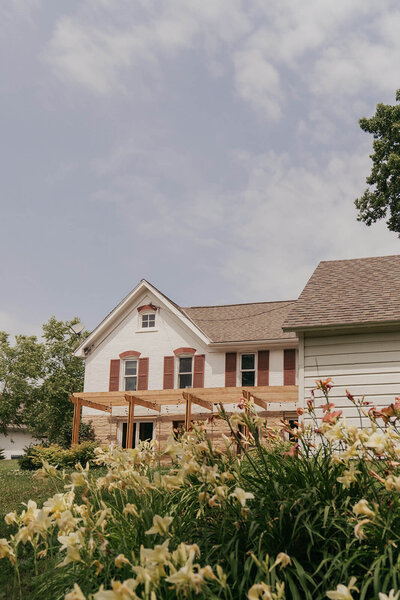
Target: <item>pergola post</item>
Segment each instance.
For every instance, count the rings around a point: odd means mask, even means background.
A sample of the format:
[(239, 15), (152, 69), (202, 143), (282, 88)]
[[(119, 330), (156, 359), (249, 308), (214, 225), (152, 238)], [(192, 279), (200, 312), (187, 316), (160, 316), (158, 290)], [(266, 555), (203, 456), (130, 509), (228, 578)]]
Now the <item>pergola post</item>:
[(183, 397), (184, 397), (186, 401), (185, 418), (185, 430), (188, 432), (191, 426), (191, 405), (192, 403), (191, 394), (185, 393), (183, 393)]
[(81, 416), (81, 402), (80, 398), (71, 398), (74, 405), (73, 425), (72, 428), (72, 445), (79, 444), (79, 432)]
[[(243, 434), (245, 438), (244, 444), (245, 443), (246, 444), (249, 442), (247, 442), (249, 434), (249, 429), (247, 425), (244, 426)], [(242, 391), (243, 395), (246, 400), (246, 401), (250, 401), (251, 397), (251, 393), (247, 390), (243, 389)], [(245, 409), (245, 412), (248, 417), (249, 414), (249, 410), (247, 406)]]
[(135, 399), (130, 396), (126, 395), (125, 397), (129, 404), (128, 415), (127, 432), (127, 436), (126, 447), (130, 449), (133, 448), (133, 443), (134, 421), (134, 413)]

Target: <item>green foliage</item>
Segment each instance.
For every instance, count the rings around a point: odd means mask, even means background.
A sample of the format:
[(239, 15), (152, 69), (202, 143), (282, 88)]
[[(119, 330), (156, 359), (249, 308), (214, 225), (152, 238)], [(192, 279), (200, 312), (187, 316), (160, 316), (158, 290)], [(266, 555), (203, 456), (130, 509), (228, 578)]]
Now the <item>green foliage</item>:
[[(82, 360), (72, 355), (86, 335), (78, 337), (72, 334), (69, 326), (79, 321), (76, 317), (71, 321), (63, 322), (51, 317), (43, 327), (42, 341), (38, 341), (36, 337), (16, 336), (15, 344), (11, 344), (6, 333), (0, 331), (0, 386), (2, 390), (0, 406), (0, 432), (5, 433), (10, 425), (26, 425), (31, 433), (39, 439), (46, 438), (50, 443), (54, 442), (66, 446), (71, 442), (67, 438), (70, 430), (72, 430), (73, 406), (69, 399), (71, 393), (83, 390), (84, 365)], [(90, 439), (93, 434), (90, 427), (85, 426), (83, 430), (84, 439)]]
[(23, 470), (38, 470), (44, 461), (51, 465), (61, 467), (72, 467), (79, 462), (84, 466), (88, 462), (92, 461), (95, 456), (94, 451), (97, 445), (96, 443), (87, 441), (67, 449), (55, 444), (45, 445), (39, 444), (26, 446), (24, 455), (18, 458), (19, 467)]
[[(378, 104), (374, 117), (359, 119), (360, 126), (365, 132), (372, 133), (374, 138), (373, 145), (373, 153), (371, 157), (373, 163), (370, 175), (366, 179), (369, 187), (359, 199), (355, 200), (355, 204), (358, 210), (358, 220), (362, 221), (369, 226), (379, 220), (388, 217), (387, 224), (389, 230), (400, 233), (400, 104), (393, 105)], [(396, 102), (400, 103), (400, 89), (396, 93)]]
[[(318, 385), (326, 400), (322, 416), (317, 418), (312, 399), (307, 409), (314, 425), (293, 431), (296, 443), (283, 442), (279, 434), (270, 430), (250, 405), (248, 411), (228, 418), (221, 408), (221, 416), (229, 421), (232, 437), (226, 439), (226, 451), (214, 449), (201, 428), (185, 433), (179, 441), (170, 438), (162, 458), (170, 463), (162, 467), (154, 444), (143, 443), (131, 451), (115, 447), (96, 449), (96, 463), (107, 468), (99, 475), (83, 468), (68, 474), (45, 465), (35, 477), (55, 479), (65, 492), (49, 500), (43, 511), (31, 506), (30, 514), (6, 515), (15, 535), (3, 541), (3, 554), (19, 565), (30, 542), (34, 556), (30, 564), (32, 570), (30, 600), (116, 599), (122, 597), (142, 600), (175, 599), (324, 600), (328, 597), (346, 600), (394, 600), (400, 587), (400, 399), (385, 409), (370, 412), (370, 428), (359, 429), (340, 420), (340, 413), (327, 398), (331, 384), (329, 378)], [(62, 449), (50, 447), (41, 451), (46, 460), (58, 460)], [(251, 436), (245, 441), (236, 431), (240, 422), (248, 427)], [(357, 401), (348, 393), (348, 399), (364, 413), (364, 399)], [(125, 592), (109, 589), (119, 585), (124, 582)], [(236, 455), (236, 444), (241, 446), (241, 455)], [(71, 593), (75, 583), (81, 588)]]

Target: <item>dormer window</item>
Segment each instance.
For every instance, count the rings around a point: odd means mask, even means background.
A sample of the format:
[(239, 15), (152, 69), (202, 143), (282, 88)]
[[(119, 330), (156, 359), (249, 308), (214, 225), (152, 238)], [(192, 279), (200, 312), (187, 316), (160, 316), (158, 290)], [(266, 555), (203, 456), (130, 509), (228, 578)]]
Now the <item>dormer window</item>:
[(148, 304), (137, 307), (138, 314), (138, 331), (149, 330), (155, 330), (156, 324), (156, 319), (157, 307), (152, 304)]
[(146, 314), (141, 314), (141, 327), (144, 328), (154, 328), (155, 326), (156, 314), (154, 313), (144, 313)]

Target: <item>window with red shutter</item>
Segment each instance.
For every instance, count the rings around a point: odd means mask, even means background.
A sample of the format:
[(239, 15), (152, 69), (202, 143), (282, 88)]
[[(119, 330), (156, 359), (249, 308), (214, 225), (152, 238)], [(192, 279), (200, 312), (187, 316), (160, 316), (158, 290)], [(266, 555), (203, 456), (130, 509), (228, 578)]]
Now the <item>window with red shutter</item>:
[(237, 353), (226, 353), (225, 368), (225, 387), (236, 387), (236, 373)]
[(120, 365), (120, 361), (121, 360), (117, 359), (115, 360), (111, 360), (110, 363), (110, 370), (109, 387), (109, 391), (118, 391), (119, 389), (119, 383)]
[(284, 352), (284, 382), (283, 380), (284, 385), (295, 385), (296, 377), (296, 349), (285, 349)]
[(174, 372), (175, 356), (165, 356), (164, 359), (164, 364), (163, 385), (163, 389), (174, 389)]
[(138, 379), (138, 384), (137, 389), (140, 390), (147, 390), (148, 388), (148, 382), (149, 362), (149, 358), (145, 357), (147, 358), (139, 358)]
[(204, 379), (205, 359), (205, 355), (195, 355), (194, 358), (193, 386), (195, 388), (204, 388)]
[(269, 350), (265, 351), (258, 351), (258, 372), (257, 385), (262, 386), (269, 386)]

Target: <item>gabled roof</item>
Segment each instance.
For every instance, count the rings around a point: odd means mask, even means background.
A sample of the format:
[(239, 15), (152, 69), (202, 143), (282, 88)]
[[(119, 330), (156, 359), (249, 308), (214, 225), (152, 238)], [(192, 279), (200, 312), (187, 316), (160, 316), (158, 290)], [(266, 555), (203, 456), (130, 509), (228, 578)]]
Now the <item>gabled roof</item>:
[(143, 279), (103, 320), (76, 350), (75, 355), (79, 357), (84, 357), (91, 346), (96, 345), (96, 341), (103, 338), (103, 334), (111, 327), (118, 324), (119, 320), (126, 309), (146, 290), (152, 293), (180, 319), (206, 344), (238, 342), (296, 339), (295, 333), (282, 331), (282, 324), (295, 301), (266, 302), (215, 306), (181, 307), (171, 300), (150, 283)]
[(191, 319), (209, 338), (213, 343), (266, 340), (295, 339), (295, 334), (282, 331), (282, 325), (295, 301), (278, 301), (274, 302), (265, 302), (216, 306), (187, 307), (182, 309)]
[(87, 349), (94, 345), (99, 338), (101, 338), (102, 334), (112, 326), (118, 324), (119, 319), (125, 310), (138, 298), (146, 291), (151, 293), (161, 302), (168, 307), (170, 311), (181, 319), (187, 327), (205, 343), (210, 342), (207, 337), (182, 310), (177, 304), (172, 301), (154, 286), (145, 280), (143, 278), (139, 283), (101, 322), (83, 342), (77, 349), (74, 354), (78, 357), (86, 357)]
[(379, 324), (400, 321), (400, 255), (345, 260), (327, 261), (320, 262), (283, 324), (284, 329), (293, 331), (318, 327), (326, 327), (337, 325)]

